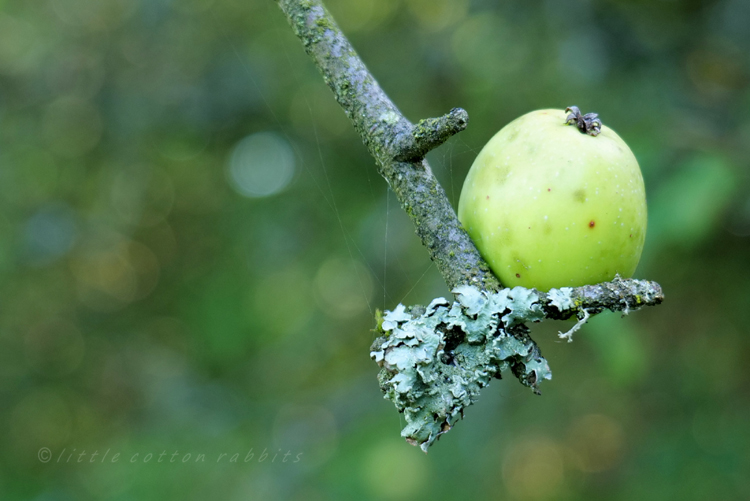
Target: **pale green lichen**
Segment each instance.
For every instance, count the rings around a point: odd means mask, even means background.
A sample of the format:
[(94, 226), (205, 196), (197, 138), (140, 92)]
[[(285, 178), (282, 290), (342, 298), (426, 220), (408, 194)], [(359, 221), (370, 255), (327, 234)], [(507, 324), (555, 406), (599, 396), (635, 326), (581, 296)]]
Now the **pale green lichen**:
[(559, 289), (553, 289), (549, 291), (548, 296), (551, 305), (556, 307), (561, 312), (575, 308), (575, 303), (571, 296), (573, 289), (568, 287), (564, 287)]
[(572, 296), (574, 292), (574, 288), (565, 287), (558, 289), (551, 289), (547, 295), (550, 305), (555, 307), (561, 312), (569, 310), (578, 310), (578, 322), (570, 329), (564, 333), (562, 331), (558, 332), (559, 339), (565, 339), (569, 342), (572, 342), (572, 335), (579, 330), (587, 322), (591, 315), (586, 309), (581, 307), (581, 302), (574, 300)]
[(564, 333), (561, 331), (558, 332), (558, 337), (561, 339), (567, 339), (568, 342), (572, 342), (572, 335), (580, 329), (588, 320), (591, 316), (590, 312), (583, 308), (581, 308), (578, 322), (574, 325), (571, 329)]
[(511, 369), (521, 382), (538, 392), (538, 383), (551, 377), (549, 366), (530, 337), (524, 322), (540, 320), (545, 317), (536, 291), (519, 287), (492, 293), (483, 292), (472, 286), (462, 286), (454, 289), (458, 301), (451, 303), (443, 298), (435, 299), (423, 312), (414, 308), (410, 313), (402, 304), (384, 315), (381, 329), (389, 337), (377, 339), (370, 356), (383, 368), (378, 378), (386, 398), (391, 400), (405, 416), (407, 424), (400, 435), (426, 451), (441, 434), (448, 432), (463, 414), (465, 408), (475, 402), (481, 388), (487, 386), (492, 378), (499, 378), (502, 370)]
[(387, 110), (379, 116), (379, 121), (380, 121), (386, 124), (393, 125), (397, 124), (401, 120), (401, 116), (393, 110)]

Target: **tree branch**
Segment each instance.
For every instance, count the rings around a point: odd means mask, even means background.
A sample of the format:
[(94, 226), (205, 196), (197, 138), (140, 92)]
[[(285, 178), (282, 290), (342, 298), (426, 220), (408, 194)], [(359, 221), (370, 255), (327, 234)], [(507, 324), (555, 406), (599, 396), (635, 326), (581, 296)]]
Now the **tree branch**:
[(463, 110), (456, 108), (443, 117), (423, 120), (416, 127), (406, 119), (381, 89), (323, 5), (320, 0), (278, 0), (279, 5), (286, 16), (292, 28), (310, 55), (376, 162), (380, 173), (386, 180), (414, 224), (417, 234), (450, 288), (465, 284), (475, 285), (484, 290), (499, 290), (501, 285), (479, 253), (471, 239), (462, 227), (444, 191), (437, 181), (424, 157), (426, 153), (466, 127), (469, 115)]

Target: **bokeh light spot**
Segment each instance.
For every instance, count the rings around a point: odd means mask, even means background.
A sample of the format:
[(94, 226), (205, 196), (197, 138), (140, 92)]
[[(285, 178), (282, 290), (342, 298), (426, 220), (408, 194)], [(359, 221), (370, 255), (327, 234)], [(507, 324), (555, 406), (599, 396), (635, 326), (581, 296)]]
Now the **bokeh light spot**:
[(582, 417), (573, 423), (570, 430), (570, 446), (576, 460), (577, 466), (581, 471), (589, 473), (605, 471), (614, 467), (621, 459), (624, 451), (625, 435), (621, 424), (611, 417), (600, 414), (590, 414)]
[(74, 244), (76, 235), (76, 226), (72, 211), (65, 206), (54, 205), (41, 209), (29, 218), (25, 227), (25, 243), (27, 259), (34, 265), (43, 265), (52, 262), (70, 251)]
[(508, 451), (502, 468), (503, 478), (508, 491), (518, 499), (531, 500), (558, 499), (564, 478), (562, 455), (561, 449), (555, 442), (543, 437), (533, 437), (514, 444)]
[(28, 63), (29, 57), (33, 51), (37, 36), (33, 27), (29, 24), (6, 15), (0, 14), (0, 73), (4, 73), (13, 74), (24, 68)]
[(271, 132), (261, 132), (246, 137), (237, 144), (232, 152), (228, 166), (228, 174), (231, 186), (241, 195), (253, 198), (273, 195), (283, 190), (290, 183), (295, 171), (295, 163), (294, 154), (290, 145), (286, 140)]
[(184, 0), (182, 1), (172, 3), (171, 8), (187, 14), (197, 14), (205, 12), (212, 8), (216, 1), (217, 0)]
[(111, 200), (115, 210), (125, 223), (132, 225), (153, 226), (163, 221), (170, 212), (174, 202), (175, 194), (171, 177), (160, 169), (154, 167), (138, 166), (133, 166), (118, 172), (113, 181), (111, 191)]
[(85, 245), (83, 249), (75, 255), (71, 262), (70, 267), (76, 279), (79, 300), (93, 310), (106, 312), (115, 311), (134, 301), (142, 299), (150, 294), (158, 282), (160, 270), (158, 259), (148, 247), (138, 242), (127, 240), (113, 236), (114, 242), (93, 241)]
[(333, 13), (335, 18), (343, 30), (348, 33), (350, 32), (367, 31), (376, 27), (382, 22), (391, 16), (397, 7), (397, 0), (333, 0), (326, 4)]
[(51, 0), (51, 5), (55, 12), (62, 21), (72, 26), (88, 28), (94, 30), (104, 30), (116, 27), (129, 17), (136, 11), (138, 3), (127, 0), (100, 0), (96, 2), (91, 2), (87, 0)]
[(40, 373), (54, 375), (64, 375), (73, 372), (80, 364), (83, 358), (85, 347), (84, 339), (77, 327), (67, 322), (59, 320), (48, 320), (34, 326), (27, 332), (24, 340), (26, 357), (29, 364)]
[[(251, 298), (252, 308), (248, 308), (248, 314), (253, 322), (260, 325), (268, 330), (268, 337), (274, 339), (281, 335), (297, 332), (304, 328), (311, 317), (314, 308), (314, 304), (310, 291), (310, 281), (299, 267), (293, 266), (264, 277), (253, 291)], [(290, 313), (290, 306), (294, 307)]]
[(88, 101), (75, 97), (62, 97), (51, 104), (44, 115), (42, 126), (43, 136), (47, 144), (52, 151), (65, 158), (74, 158), (79, 157), (89, 152), (99, 143), (102, 133), (103, 126), (101, 117), (97, 109)]
[(429, 474), (425, 456), (400, 440), (378, 442), (367, 452), (362, 465), (362, 474), (367, 485), (376, 498), (383, 499), (415, 499), (419, 497), (419, 493), (425, 489)]
[(408, 6), (419, 22), (422, 27), (432, 31), (438, 31), (464, 18), (468, 9), (469, 0), (407, 0)]

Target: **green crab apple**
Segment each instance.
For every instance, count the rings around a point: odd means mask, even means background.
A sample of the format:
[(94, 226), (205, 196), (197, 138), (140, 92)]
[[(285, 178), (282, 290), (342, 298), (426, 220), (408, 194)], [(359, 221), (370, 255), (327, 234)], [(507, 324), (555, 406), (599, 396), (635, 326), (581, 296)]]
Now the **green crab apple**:
[(566, 286), (571, 287), (610, 281), (617, 275), (631, 277), (640, 259), (646, 233), (647, 215), (644, 183), (636, 158), (622, 139), (611, 129), (602, 125), (596, 114), (582, 115), (576, 106), (563, 111), (551, 109), (534, 111), (518, 118), (499, 131), (484, 147), (475, 160), (464, 183), (458, 207), (458, 217), (492, 270), (506, 287), (522, 286), (543, 291)]

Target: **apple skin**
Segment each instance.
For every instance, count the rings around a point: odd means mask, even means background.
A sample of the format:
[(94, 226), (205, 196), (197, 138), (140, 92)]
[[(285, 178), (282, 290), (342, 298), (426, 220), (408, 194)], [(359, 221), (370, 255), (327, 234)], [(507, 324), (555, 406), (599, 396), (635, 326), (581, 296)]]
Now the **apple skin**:
[(475, 160), (464, 183), (459, 203), (458, 218), (495, 274), (505, 287), (521, 286), (547, 292), (550, 288), (571, 287), (610, 281), (618, 274), (624, 278), (631, 278), (639, 261), (644, 244), (647, 222), (645, 187), (637, 160), (623, 140), (610, 128), (602, 126), (599, 136), (584, 135), (575, 125), (567, 125), (565, 111), (549, 109), (531, 112), (518, 118), (499, 131), (485, 146)]

